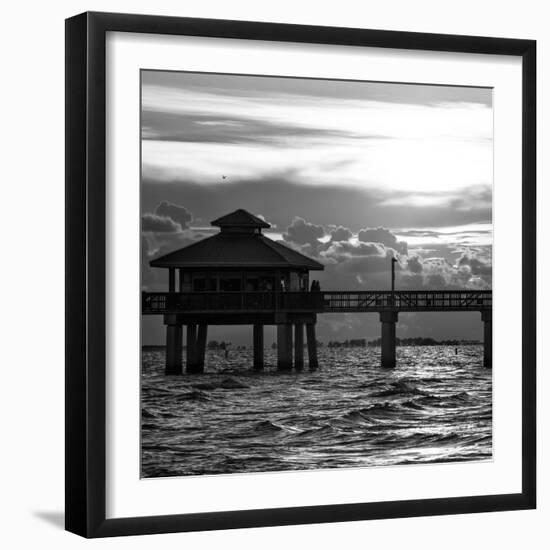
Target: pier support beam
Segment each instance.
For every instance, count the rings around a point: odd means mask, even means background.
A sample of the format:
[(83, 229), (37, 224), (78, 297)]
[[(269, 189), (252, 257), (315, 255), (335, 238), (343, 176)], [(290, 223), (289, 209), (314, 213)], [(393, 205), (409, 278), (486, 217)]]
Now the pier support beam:
[(253, 366), (254, 370), (263, 370), (264, 366), (264, 330), (263, 325), (259, 324), (253, 324)]
[(186, 372), (191, 374), (196, 373), (201, 371), (198, 369), (197, 336), (197, 324), (188, 324), (187, 326), (186, 357)]
[(395, 311), (385, 311), (380, 313), (380, 320), (382, 324), (381, 339), (381, 366), (385, 368), (392, 368), (396, 366), (396, 324), (398, 317), (398, 313)]
[(294, 328), (294, 365), (296, 370), (302, 370), (304, 365), (304, 330), (303, 323), (295, 323)]
[(168, 375), (178, 375), (182, 374), (182, 326), (179, 324), (168, 324), (166, 327), (165, 374)]
[(277, 325), (277, 370), (288, 370), (292, 369), (292, 325), (288, 323)]
[(308, 352), (309, 366), (310, 370), (317, 370), (318, 366), (317, 345), (315, 328), (315, 324), (307, 323), (306, 326), (306, 331)]
[(492, 310), (485, 310), (481, 312), (481, 315), (484, 327), (484, 366), (488, 368), (492, 368)]
[(198, 324), (198, 330), (196, 344), (196, 373), (204, 373), (206, 347), (208, 324)]

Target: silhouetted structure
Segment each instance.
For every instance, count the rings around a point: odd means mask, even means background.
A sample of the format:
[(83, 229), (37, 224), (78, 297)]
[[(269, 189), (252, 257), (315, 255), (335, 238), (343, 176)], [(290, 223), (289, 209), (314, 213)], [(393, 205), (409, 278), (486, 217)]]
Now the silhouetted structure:
[(298, 369), (303, 368), (303, 330), (305, 324), (310, 369), (318, 366), (315, 326), (318, 313), (337, 313), (342, 312), (379, 313), (381, 323), (381, 365), (392, 368), (396, 363), (396, 324), (400, 312), (480, 311), (484, 327), (484, 363), (489, 368), (492, 363), (492, 292), (477, 290), (428, 291), (424, 290), (395, 291), (392, 260), (392, 291), (321, 291), (317, 281), (309, 290), (309, 270), (323, 270), (322, 264), (262, 235), (262, 230), (271, 227), (268, 223), (243, 210), (238, 210), (211, 222), (220, 229), (220, 233), (152, 261), (150, 266), (168, 269), (169, 279), (168, 292), (142, 292), (142, 314), (163, 314), (166, 327), (166, 374), (182, 373), (182, 326), (187, 326), (187, 372), (203, 372), (208, 325), (253, 324), (254, 368), (263, 369), (263, 325), (277, 325), (277, 367), (282, 370), (291, 369), (293, 364)]
[[(166, 345), (166, 374), (179, 374), (182, 370), (182, 326), (187, 326), (187, 372), (195, 373), (204, 371), (205, 350), (208, 325), (253, 324), (254, 369), (263, 369), (264, 325), (277, 325), (277, 365), (280, 370), (291, 369), (293, 362), (293, 326), (294, 330), (294, 365), (298, 369), (303, 367), (303, 331), (306, 324), (310, 368), (317, 368), (317, 357), (315, 335), (316, 311), (309, 291), (309, 270), (324, 270), (323, 265), (263, 235), (261, 230), (271, 227), (266, 221), (241, 209), (213, 221), (211, 225), (220, 228), (220, 233), (151, 261), (151, 267), (168, 268), (168, 294), (163, 296), (167, 309), (164, 313), (164, 322), (167, 328)], [(289, 297), (302, 296), (301, 309), (289, 311), (285, 306)], [(208, 308), (197, 311), (196, 306), (208, 302)]]

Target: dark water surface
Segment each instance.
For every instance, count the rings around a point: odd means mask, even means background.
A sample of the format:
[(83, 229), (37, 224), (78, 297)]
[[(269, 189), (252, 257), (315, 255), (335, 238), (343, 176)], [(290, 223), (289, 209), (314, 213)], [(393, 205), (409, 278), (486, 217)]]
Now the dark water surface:
[(276, 360), (274, 352), (266, 349), (266, 370), (260, 373), (251, 372), (252, 350), (232, 351), (228, 360), (218, 351), (207, 351), (206, 374), (164, 377), (164, 351), (143, 351), (142, 360), (142, 477), (151, 477), (350, 467), (490, 459), (492, 455), (492, 372), (482, 366), (483, 352), (482, 346), (461, 346), (455, 356), (455, 347), (398, 347), (398, 367), (392, 370), (379, 368), (379, 348), (319, 348), (320, 370), (303, 372), (278, 373), (273, 366)]

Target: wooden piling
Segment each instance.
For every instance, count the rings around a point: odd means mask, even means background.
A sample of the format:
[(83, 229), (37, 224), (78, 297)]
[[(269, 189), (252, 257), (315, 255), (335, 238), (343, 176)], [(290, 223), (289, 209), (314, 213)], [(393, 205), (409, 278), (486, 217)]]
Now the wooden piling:
[(294, 364), (296, 370), (302, 370), (304, 366), (304, 336), (303, 323), (295, 323), (294, 328)]
[(200, 373), (204, 372), (207, 335), (208, 324), (199, 324), (198, 329), (196, 345), (196, 372)]
[(277, 325), (277, 370), (288, 370), (292, 369), (292, 325), (288, 323)]
[(165, 368), (165, 375), (178, 375), (182, 374), (182, 326), (179, 324), (167, 324), (166, 329)]
[(309, 366), (310, 370), (316, 370), (318, 367), (317, 344), (316, 337), (315, 324), (311, 323), (306, 323), (306, 331), (308, 352)]
[(186, 372), (191, 374), (197, 372), (197, 324), (188, 324), (187, 327), (186, 355)]
[(254, 370), (262, 370), (264, 367), (264, 330), (263, 325), (259, 324), (253, 324), (253, 366)]

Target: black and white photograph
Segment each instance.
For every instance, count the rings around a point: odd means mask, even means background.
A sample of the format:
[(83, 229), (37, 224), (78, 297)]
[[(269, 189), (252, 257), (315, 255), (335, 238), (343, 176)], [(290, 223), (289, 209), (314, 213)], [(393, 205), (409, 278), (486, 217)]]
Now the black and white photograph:
[(388, 466), (492, 460), (492, 259), (493, 91), (489, 88), (400, 83), (141, 70), (141, 285), (142, 289), (141, 368), (141, 476), (145, 478)]

